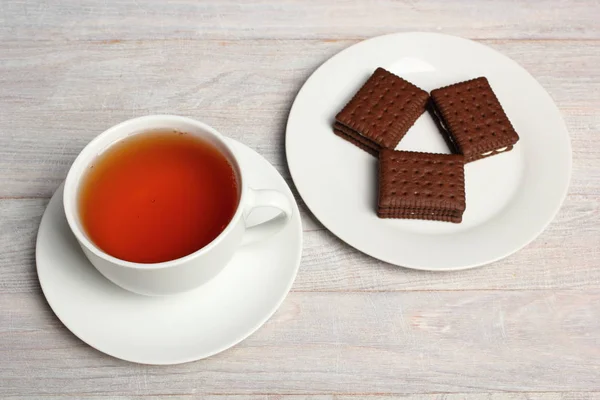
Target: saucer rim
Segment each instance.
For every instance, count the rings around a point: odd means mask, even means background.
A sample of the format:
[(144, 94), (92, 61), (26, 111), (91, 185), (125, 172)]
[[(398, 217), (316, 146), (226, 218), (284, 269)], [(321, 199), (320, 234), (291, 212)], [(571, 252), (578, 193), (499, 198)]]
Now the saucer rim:
[[(44, 272), (40, 273), (40, 259), (39, 250), (41, 241), (40, 234), (40, 228), (50, 216), (48, 211), (55, 196), (61, 196), (64, 188), (64, 180), (53, 194), (42, 216), (36, 237), (36, 247), (35, 251), (36, 271), (42, 292), (46, 301), (54, 314), (67, 330), (84, 343), (98, 351), (114, 358), (138, 364), (153, 365), (177, 365), (202, 360), (220, 353), (237, 345), (252, 335), (270, 319), (281, 306), (287, 297), (297, 277), (302, 257), (304, 239), (302, 222), (298, 206), (289, 185), (273, 165), (261, 155), (246, 145), (231, 138), (225, 139), (235, 152), (241, 149), (252, 152), (259, 156), (263, 162), (267, 163), (284, 182), (288, 190), (287, 194), (292, 201), (293, 214), (292, 219), (297, 219), (298, 225), (298, 231), (295, 247), (299, 249), (294, 261), (295, 265), (285, 289), (279, 299), (274, 303), (270, 310), (251, 327), (230, 342), (206, 352), (183, 358), (167, 360), (134, 359), (118, 355), (113, 352), (104, 350), (84, 339), (78, 330), (66, 323), (60, 312), (60, 307), (49, 298), (45, 285)], [(146, 296), (134, 293), (133, 295), (152, 298), (156, 296)], [(201, 290), (200, 286), (192, 290)], [(56, 207), (63, 207), (59, 203)]]

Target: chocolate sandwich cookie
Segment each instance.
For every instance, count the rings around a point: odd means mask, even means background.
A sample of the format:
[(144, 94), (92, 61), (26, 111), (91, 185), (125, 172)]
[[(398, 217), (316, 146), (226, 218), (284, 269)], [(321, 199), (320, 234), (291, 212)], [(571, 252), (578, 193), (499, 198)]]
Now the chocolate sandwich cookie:
[(393, 218), (435, 220), (459, 223), (466, 208), (464, 178), (464, 156), (453, 154), (436, 154), (382, 149), (379, 154), (379, 192), (377, 214), (380, 218)]
[(383, 148), (393, 149), (423, 112), (429, 97), (428, 93), (409, 82), (381, 68), (377, 68), (373, 74), (343, 109), (337, 114), (333, 132), (375, 156)]
[(456, 151), (465, 156), (465, 162), (470, 162), (511, 150), (519, 138), (485, 76), (475, 79), (455, 84), (431, 91), (431, 107), (433, 112), (438, 119), (438, 123)]

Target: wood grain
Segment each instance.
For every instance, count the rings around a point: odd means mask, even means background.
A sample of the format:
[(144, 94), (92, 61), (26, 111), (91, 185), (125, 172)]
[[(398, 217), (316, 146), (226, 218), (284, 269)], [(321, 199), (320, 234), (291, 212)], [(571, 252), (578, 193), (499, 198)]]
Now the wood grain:
[[(536, 392), (514, 393), (503, 392), (499, 393), (487, 393), (424, 394), (374, 395), (368, 394), (346, 395), (291, 395), (269, 394), (247, 395), (170, 395), (148, 396), (110, 396), (110, 400), (134, 400), (147, 399), (154, 400), (158, 399), (177, 400), (300, 400), (589, 400), (598, 399), (600, 393), (596, 392)], [(106, 400), (107, 396), (69, 395), (63, 396), (44, 396), (8, 397), (4, 400), (21, 400), (25, 399), (46, 400), (74, 399), (81, 400)]]
[(0, 341), (0, 381), (4, 395), (40, 396), (58, 392), (67, 395), (142, 395), (222, 393), (233, 394), (280, 393), (284, 394), (437, 393), (472, 393), (510, 391), (600, 391), (600, 350), (597, 345), (600, 340), (600, 290), (557, 290), (553, 291), (486, 291), (383, 293), (292, 293), (274, 317), (254, 335), (232, 349), (203, 361), (168, 367), (137, 365), (117, 360), (99, 353), (72, 336), (50, 312), (41, 294), (0, 294), (0, 336), (12, 339)]
[[(7, 110), (0, 117), (0, 159), (0, 195), (6, 198), (49, 197), (63, 179), (73, 158), (94, 135), (121, 120), (146, 113), (178, 113), (202, 119), (228, 135), (251, 146), (275, 165), (293, 187), (282, 150), (287, 112), (300, 85), (318, 64), (353, 41), (331, 43), (320, 41), (259, 41), (244, 42), (185, 42), (183, 47), (169, 46), (162, 42), (103, 44), (85, 42), (45, 44), (31, 43), (17, 47), (4, 45), (4, 62), (0, 64), (7, 83), (18, 86), (19, 90), (7, 90), (0, 95), (0, 109)], [(492, 41), (486, 43), (513, 57), (526, 66), (552, 94), (564, 115), (571, 134), (575, 159), (570, 194), (558, 218), (540, 238), (520, 252), (498, 263), (477, 270), (443, 274), (404, 270), (375, 260), (351, 248), (326, 231), (302, 204), (305, 241), (303, 264), (294, 291), (339, 291), (508, 289), (597, 288), (600, 284), (598, 226), (600, 178), (600, 73), (594, 66), (600, 64), (600, 42), (567, 42)], [(1, 203), (4, 214), (14, 217), (11, 224), (0, 222), (3, 243), (20, 243), (14, 250), (0, 255), (4, 271), (0, 281), (7, 292), (29, 292), (37, 290), (32, 247), (38, 222), (47, 201), (37, 200), (29, 204)], [(206, 63), (185, 68), (167, 61), (183, 57), (190, 59), (190, 54), (209, 54)], [(543, 62), (549, 53), (559, 61), (551, 64)], [(252, 50), (252, 60), (248, 61), (248, 45)], [(219, 58), (226, 47), (225, 60)], [(147, 93), (148, 87), (157, 94)]]
[[(81, 42), (39, 43), (0, 43), (0, 188), (0, 197), (48, 197), (64, 178), (69, 166), (82, 147), (92, 138), (107, 128), (125, 119), (145, 114), (172, 113), (191, 116), (209, 123), (227, 135), (243, 142), (258, 151), (289, 178), (283, 148), (287, 115), (296, 94), (305, 80), (326, 59), (354, 42), (294, 41), (259, 41), (228, 42), (182, 41), (151, 41), (108, 44)], [(600, 69), (600, 41), (528, 41), (488, 41), (484, 42), (515, 59), (531, 72), (550, 93), (563, 113), (572, 137), (575, 162), (571, 193), (600, 195)], [(545, 62), (550, 54), (554, 62)]]
[[(77, 155), (91, 139), (109, 127), (129, 118), (156, 113), (170, 113), (192, 117), (206, 122), (228, 136), (245, 144), (261, 154), (278, 170), (289, 183), (293, 183), (288, 170), (284, 152), (285, 128), (288, 110), (215, 110), (204, 108), (195, 110), (164, 106), (133, 110), (67, 110), (38, 108), (38, 109), (10, 110), (16, 108), (0, 100), (0, 198), (49, 198), (65, 177), (71, 164)], [(597, 108), (585, 105), (560, 106), (570, 135), (573, 153), (573, 168), (569, 194), (576, 196), (591, 196), (590, 201), (600, 194), (600, 101)]]
[[(110, 43), (98, 42), (0, 42), (0, 77), (2, 84), (1, 100), (11, 109), (21, 110), (102, 111), (154, 111), (168, 107), (189, 111), (216, 110), (287, 110), (300, 87), (316, 68), (339, 51), (357, 42), (352, 40), (330, 42), (325, 40), (254, 40), (234, 41), (154, 40)], [(514, 59), (526, 68), (550, 93), (561, 106), (568, 108), (581, 106), (585, 110), (594, 109), (600, 100), (598, 92), (600, 73), (595, 66), (599, 58), (600, 40), (579, 41), (481, 40), (481, 43), (488, 45)], [(553, 63), (545, 62), (550, 55)]]
[[(524, 249), (502, 261), (477, 269), (447, 273), (440, 273), (409, 270), (381, 262), (361, 253), (342, 242), (325, 229), (312, 230), (310, 213), (303, 211), (302, 216), (305, 229), (303, 259), (297, 278), (292, 290), (301, 292), (390, 291), (453, 290), (478, 290), (559, 289), (563, 288), (582, 289), (600, 289), (600, 270), (597, 266), (600, 256), (598, 216), (600, 209), (597, 199), (591, 200), (581, 196), (571, 196), (553, 224), (536, 240)], [(40, 220), (47, 203), (47, 199), (0, 199), (0, 249), (5, 250), (0, 253), (0, 293), (39, 293), (39, 287), (35, 270), (35, 239)]]
[(337, 39), (344, 38), (364, 38), (399, 31), (434, 31), (474, 38), (600, 38), (600, 27), (596, 21), (600, 11), (600, 4), (594, 0), (573, 1), (543, 0), (516, 2), (509, 0), (490, 0), (478, 1), (476, 6), (469, 0), (397, 1), (374, 0), (366, 2), (348, 0), (299, 2), (294, 0), (240, 2), (235, 0), (198, 2), (191, 0), (172, 2), (156, 0), (145, 1), (125, 0), (42, 2), (27, 0), (0, 2), (0, 40), (55, 40), (59, 39), (76, 40), (90, 39), (94, 40), (153, 39), (184, 38), (192, 39), (315, 38)]
[[(60, 1), (13, 0), (0, 2), (0, 399), (55, 399), (366, 400), (577, 400), (600, 399), (600, 233), (600, 6), (597, 0), (543, 0), (524, 2), (501, 0), (293, 1), (102, 0)], [(203, 361), (170, 367), (134, 365), (105, 356), (74, 337), (55, 317), (42, 296), (35, 271), (35, 235), (48, 199), (63, 179), (75, 156), (92, 137), (124, 119), (146, 114), (171, 113), (199, 118), (258, 151), (270, 161), (293, 187), (283, 151), (287, 113), (299, 88), (315, 69), (332, 55), (364, 38), (392, 32), (417, 30), (453, 34), (481, 41), (518, 61), (550, 92), (566, 121), (573, 145), (573, 174), (569, 195), (557, 218), (537, 240), (509, 258), (479, 269), (449, 273), (430, 273), (406, 270), (379, 262), (349, 247), (323, 228), (299, 199), (305, 233), (303, 261), (293, 290), (275, 316), (252, 337), (230, 350)]]

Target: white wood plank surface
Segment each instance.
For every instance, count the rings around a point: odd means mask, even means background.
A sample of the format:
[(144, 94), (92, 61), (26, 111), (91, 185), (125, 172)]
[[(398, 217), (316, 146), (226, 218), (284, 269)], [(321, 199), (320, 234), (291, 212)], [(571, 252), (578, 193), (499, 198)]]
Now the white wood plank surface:
[(234, 348), (203, 361), (167, 367), (136, 365), (106, 356), (89, 347), (70, 334), (50, 312), (41, 294), (0, 294), (0, 335), (10, 335), (11, 342), (0, 341), (0, 374), (5, 395), (35, 396), (53, 393), (76, 395), (145, 395), (209, 393), (241, 394), (268, 393), (276, 388), (279, 393), (324, 394), (331, 392), (342, 394), (377, 393), (381, 394), (498, 392), (505, 391), (600, 391), (600, 307), (600, 290), (557, 290), (553, 291), (485, 291), (378, 293), (291, 293), (278, 312), (255, 334)]
[[(600, 398), (600, 392), (541, 392), (513, 393), (509, 392), (493, 393), (485, 393), (421, 394), (381, 395), (362, 394), (348, 395), (291, 395), (269, 394), (247, 395), (169, 395), (147, 396), (111, 396), (111, 400), (130, 400), (149, 399), (154, 400), (158, 399), (177, 400), (280, 400), (390, 400), (509, 400), (591, 400)], [(96, 400), (106, 400), (106, 396), (71, 395), (59, 396), (27, 396), (9, 396), (5, 400), (21, 400), (25, 399), (46, 400), (77, 399)]]
[[(593, 0), (486, 1), (446, 0), (214, 1), (105, 0), (59, 1), (8, 0), (0, 2), (0, 399), (87, 399), (334, 400), (459, 400), (575, 400), (600, 399), (600, 141), (600, 2)], [(90, 139), (108, 127), (130, 117), (154, 113), (174, 113), (198, 118), (252, 147), (274, 164), (292, 186), (283, 151), (286, 117), (296, 93), (310, 73), (332, 55), (362, 39), (386, 33), (415, 30), (449, 33), (481, 41), (518, 61), (549, 91), (566, 120), (573, 146), (573, 174), (569, 195), (557, 218), (537, 240), (509, 258), (476, 270), (440, 274), (406, 270), (379, 262), (345, 245), (315, 220), (296, 193), (301, 208), (305, 239), (302, 266), (291, 293), (274, 317), (253, 336), (232, 349), (204, 361), (169, 367), (135, 365), (105, 356), (76, 339), (55, 317), (42, 296), (35, 271), (35, 234), (49, 197), (62, 181), (72, 160)]]
[(380, 0), (360, 1), (346, 0), (324, 1), (264, 0), (256, 1), (216, 0), (206, 1), (180, 0), (176, 2), (156, 0), (143, 1), (139, 0), (73, 0), (61, 1), (12, 0), (0, 3), (0, 39), (73, 40), (100, 40), (190, 38), (194, 39), (303, 38), (364, 38), (399, 31), (434, 31), (474, 38), (600, 38), (600, 28), (597, 19), (600, 14), (600, 4), (595, 0), (560, 1), (556, 0), (515, 1), (511, 0), (490, 0), (474, 1), (464, 0), (396, 1)]
[[(393, 291), (449, 290), (588, 289), (600, 289), (599, 247), (600, 227), (597, 221), (600, 206), (597, 199), (593, 200), (572, 196), (555, 221), (542, 236), (524, 249), (502, 261), (477, 269), (447, 273), (438, 273), (408, 270), (378, 261), (350, 247), (325, 230), (312, 230), (310, 214), (302, 213), (305, 228), (302, 264), (292, 291), (307, 292), (317, 291), (324, 292), (365, 291), (370, 292)], [(34, 244), (40, 219), (48, 199), (0, 199), (0, 259), (0, 293), (39, 293), (39, 286), (35, 269)]]
[[(297, 92), (306, 79), (323, 61), (356, 41), (251, 41), (228, 42), (207, 41), (150, 41), (109, 44), (82, 42), (47, 42), (0, 43), (0, 184), (0, 197), (48, 197), (63, 179), (72, 160), (89, 140), (110, 126), (130, 117), (155, 113), (172, 113), (191, 116), (209, 123), (227, 135), (243, 142), (261, 153), (287, 177), (283, 147), (287, 114)], [(600, 195), (600, 68), (600, 40), (594, 41), (487, 41), (482, 42), (512, 57), (532, 73), (555, 99), (565, 118), (572, 138), (574, 154), (574, 171), (571, 193)], [(552, 54), (554, 62), (547, 63), (548, 54)]]

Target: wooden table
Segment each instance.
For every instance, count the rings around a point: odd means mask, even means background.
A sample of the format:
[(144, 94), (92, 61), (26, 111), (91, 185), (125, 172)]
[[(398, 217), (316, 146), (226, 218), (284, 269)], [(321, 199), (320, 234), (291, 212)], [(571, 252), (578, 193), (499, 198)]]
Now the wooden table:
[[(407, 399), (600, 399), (600, 3), (594, 0), (494, 1), (233, 1), (97, 0), (65, 1), (4, 0), (0, 4), (0, 399), (150, 398), (236, 400), (280, 399), (279, 394), (309, 400)], [(135, 365), (106, 356), (76, 339), (56, 318), (42, 296), (35, 270), (35, 239), (42, 212), (77, 154), (89, 140), (108, 127), (132, 116), (170, 112), (200, 119), (255, 149), (275, 165), (293, 188), (283, 151), (286, 117), (296, 93), (315, 68), (337, 52), (365, 38), (392, 32), (413, 30), (443, 32), (477, 40), (517, 60), (550, 92), (566, 120), (572, 140), (574, 167), (569, 195), (557, 218), (537, 240), (513, 256), (483, 268), (454, 273), (427, 273), (394, 267), (357, 252), (324, 229), (302, 204), (305, 246), (301, 268), (294, 287), (279, 311), (256, 334), (237, 346), (207, 360), (174, 366)]]

